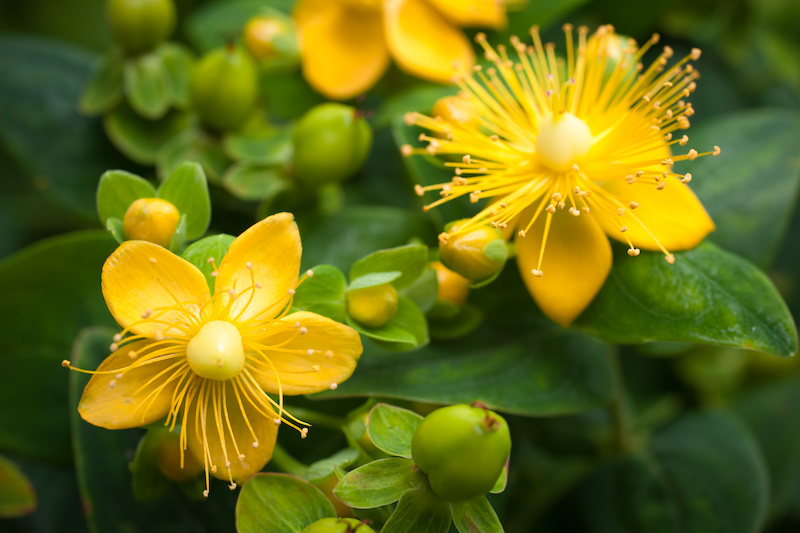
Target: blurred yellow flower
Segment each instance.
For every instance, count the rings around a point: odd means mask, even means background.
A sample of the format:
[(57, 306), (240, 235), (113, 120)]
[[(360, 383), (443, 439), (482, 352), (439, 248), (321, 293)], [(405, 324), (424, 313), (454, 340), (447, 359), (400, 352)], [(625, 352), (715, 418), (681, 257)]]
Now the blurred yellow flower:
[(330, 98), (347, 99), (366, 91), (380, 78), (393, 58), (402, 69), (415, 76), (442, 83), (450, 81), (454, 63), (470, 69), (475, 61), (471, 45), (458, 27), (475, 26), (498, 28), (505, 25), (504, 0), (299, 0), (293, 16), (301, 29), (303, 73), (308, 82), (319, 92)]
[[(283, 396), (311, 393), (335, 388), (352, 374), (362, 350), (359, 335), (349, 327), (310, 312), (289, 312), (298, 281), (301, 247), (298, 230), (291, 214), (281, 213), (262, 220), (234, 240), (215, 274), (215, 294), (211, 296), (205, 277), (194, 265), (160, 247), (145, 241), (126, 241), (109, 257), (102, 270), (102, 289), (109, 310), (124, 330), (114, 337), (113, 352), (96, 370), (84, 391), (78, 409), (85, 421), (107, 429), (122, 429), (146, 425), (166, 417), (165, 424), (171, 428), (180, 423), (181, 462), (187, 449), (205, 466), (207, 495), (210, 474), (230, 482), (231, 487), (262, 469), (272, 456), (279, 424), (284, 423), (307, 435), (307, 425), (283, 410)], [(67, 360), (63, 365), (75, 369)]]
[(526, 287), (545, 314), (565, 327), (587, 307), (604, 283), (613, 261), (607, 236), (628, 244), (630, 256), (639, 255), (639, 249), (661, 250), (670, 264), (675, 260), (670, 251), (694, 248), (715, 226), (688, 185), (692, 175), (672, 172), (673, 163), (720, 152), (718, 146), (703, 154), (691, 149), (680, 155), (671, 155), (671, 145), (686, 146), (689, 137), (678, 132), (687, 129), (694, 110), (684, 99), (695, 89), (698, 73), (688, 61), (700, 58), (698, 48), (671, 66), (666, 66), (674, 51), (666, 46), (654, 63), (645, 68), (640, 61), (647, 50), (659, 41), (657, 34), (639, 49), (634, 41), (617, 36), (609, 25), (601, 27), (589, 38), (587, 28), (579, 27), (577, 44), (571, 26), (565, 25), (566, 47), (564, 60), (557, 57), (553, 43), (542, 44), (537, 27), (532, 28), (533, 46), (511, 39), (514, 60), (505, 46), (491, 47), (481, 33), (476, 37), (493, 66), (457, 76), (462, 95), (475, 111), (476, 120), (468, 121), (408, 114), (405, 121), (431, 130), (419, 138), (429, 144), (424, 148), (403, 147), (403, 154), (454, 154), (464, 158), (446, 163), (456, 171), (452, 182), (417, 188), (418, 195), (436, 189), (442, 197), (425, 208), (467, 195), (472, 203), (484, 198), (492, 199), (470, 222), (459, 226), (455, 233), (471, 232), (475, 227), (489, 223), (512, 234), (515, 230), (518, 262)]

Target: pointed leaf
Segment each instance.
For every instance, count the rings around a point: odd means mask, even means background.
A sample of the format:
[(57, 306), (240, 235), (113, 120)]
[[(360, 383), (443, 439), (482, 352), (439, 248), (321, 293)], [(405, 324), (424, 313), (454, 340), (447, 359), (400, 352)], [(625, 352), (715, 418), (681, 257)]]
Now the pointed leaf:
[[(215, 277), (211, 275), (214, 270), (213, 263), (219, 266), (226, 252), (235, 238), (233, 236), (225, 234), (220, 234), (204, 238), (192, 244), (183, 252), (182, 257), (194, 265), (203, 273), (209, 286), (211, 293), (214, 294)], [(209, 259), (214, 259), (210, 264)]]
[(297, 288), (292, 305), (293, 309), (313, 312), (343, 323), (346, 321), (345, 287), (346, 283), (344, 275), (338, 268), (330, 265), (319, 265), (312, 268), (314, 275), (305, 279)]
[(127, 99), (132, 108), (143, 117), (151, 119), (161, 118), (168, 110), (172, 101), (172, 85), (170, 77), (160, 56), (155, 52), (127, 60), (124, 70), (124, 88)]
[(210, 222), (211, 214), (211, 208), (207, 182), (205, 174), (201, 165), (197, 163), (187, 161), (176, 168), (160, 186), (157, 192), (157, 196), (173, 204), (181, 214), (186, 216), (186, 239), (195, 240), (204, 234)]
[(146, 180), (129, 172), (121, 170), (108, 170), (101, 176), (97, 191), (97, 207), (100, 220), (105, 224), (110, 217), (123, 220), (127, 210), (134, 201), (141, 198), (151, 198), (156, 196), (155, 188)]
[(185, 109), (190, 105), (189, 96), (189, 81), (195, 62), (195, 57), (191, 50), (186, 46), (172, 42), (168, 42), (163, 44), (158, 48), (157, 52), (160, 56), (171, 83), (173, 105), (181, 109)]
[(462, 502), (451, 502), (450, 506), (454, 523), (460, 533), (503, 533), (504, 530), (494, 510), (484, 495), (480, 497)]
[(401, 497), (394, 512), (382, 529), (380, 533), (447, 533), (450, 528), (452, 517), (448, 503), (436, 497), (425, 482), (425, 484), (406, 491)]
[(362, 508), (375, 508), (398, 501), (403, 493), (410, 489), (420, 485), (427, 485), (426, 477), (411, 460), (402, 458), (391, 458), (377, 460), (360, 467), (346, 474), (339, 482), (333, 491), (334, 495), (347, 505), (351, 507)]
[(312, 463), (302, 477), (308, 481), (315, 482), (323, 480), (335, 472), (337, 468), (345, 468), (350, 466), (358, 459), (359, 451), (354, 448), (346, 448), (329, 457)]
[(367, 431), (370, 439), (376, 447), (388, 454), (411, 459), (411, 443), (413, 435), (418, 425), (424, 419), (420, 415), (408, 410), (381, 403), (374, 406), (368, 415), (367, 424)]
[(224, 136), (222, 145), (225, 152), (231, 159), (248, 163), (252, 165), (262, 165), (266, 166), (279, 165), (284, 165), (290, 162), (293, 154), (292, 133), (292, 128), (285, 128), (275, 131), (252, 133), (229, 133)]
[(117, 218), (110, 218), (106, 220), (106, 229), (109, 231), (116, 241), (120, 244), (126, 240), (124, 232), (124, 225), (123, 221)]
[(189, 114), (174, 110), (170, 111), (161, 118), (155, 121), (140, 117), (128, 104), (122, 104), (104, 117), (103, 124), (109, 138), (116, 148), (133, 161), (145, 165), (151, 165), (155, 163), (160, 149), (174, 136), (195, 124), (196, 118)]
[(291, 184), (282, 168), (278, 167), (255, 166), (249, 163), (238, 163), (229, 167), (222, 178), (222, 185), (233, 195), (244, 200), (260, 200), (269, 199), (281, 192), (290, 188)]
[(374, 272), (366, 274), (352, 280), (346, 289), (349, 291), (386, 284), (391, 282), (401, 277), (403, 272), (397, 271), (390, 271), (388, 272)]
[(118, 52), (112, 50), (98, 59), (88, 84), (84, 90), (79, 104), (81, 112), (88, 115), (101, 115), (107, 113), (122, 101), (123, 95), (123, 74), (124, 60)]
[(402, 276), (392, 282), (396, 289), (400, 289), (409, 285), (418, 278), (427, 265), (427, 247), (419, 244), (408, 245), (374, 252), (353, 264), (349, 276), (352, 281), (360, 277), (371, 273), (397, 271), (401, 272)]

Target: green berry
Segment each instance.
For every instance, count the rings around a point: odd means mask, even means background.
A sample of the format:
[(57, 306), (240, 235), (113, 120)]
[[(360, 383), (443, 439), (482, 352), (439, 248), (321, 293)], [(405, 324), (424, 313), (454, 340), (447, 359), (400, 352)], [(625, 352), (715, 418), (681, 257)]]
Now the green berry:
[(380, 285), (351, 290), (347, 294), (347, 307), (348, 313), (353, 319), (367, 327), (379, 327), (388, 323), (397, 311), (398, 303), (398, 296), (395, 287), (388, 282)]
[(367, 123), (354, 108), (336, 103), (326, 103), (313, 108), (300, 119), (294, 133), (294, 173), (298, 179), (310, 185), (320, 185), (342, 181), (356, 173), (365, 162), (372, 144), (372, 131)]
[(499, 477), (510, 453), (511, 443), (508, 427), (504, 419), (486, 408), (463, 405), (455, 405), (439, 409), (430, 414), (419, 424), (412, 438), (412, 457), (417, 466), (427, 475), (432, 491), (441, 498), (448, 501), (462, 501), (482, 495), (490, 491)]
[(235, 46), (228, 46), (210, 52), (202, 58), (193, 71), (190, 82), (190, 97), (195, 110), (205, 125), (218, 130), (228, 131), (237, 129), (254, 110), (259, 96), (259, 80), (256, 66), (250, 56), (240, 48)]
[(368, 525), (357, 519), (353, 518), (324, 518), (304, 528), (301, 533), (375, 533), (373, 529)]
[(507, 248), (503, 236), (498, 230), (487, 225), (471, 227), (461, 231), (468, 221), (462, 220), (450, 226), (445, 238), (440, 238), (439, 252), (441, 261), (447, 268), (476, 283), (490, 279), (501, 271), (505, 264), (507, 257)]
[(175, 7), (172, 0), (109, 0), (107, 5), (109, 19), (113, 35), (120, 46), (128, 53), (135, 54), (150, 50), (168, 38), (174, 29), (176, 20)]

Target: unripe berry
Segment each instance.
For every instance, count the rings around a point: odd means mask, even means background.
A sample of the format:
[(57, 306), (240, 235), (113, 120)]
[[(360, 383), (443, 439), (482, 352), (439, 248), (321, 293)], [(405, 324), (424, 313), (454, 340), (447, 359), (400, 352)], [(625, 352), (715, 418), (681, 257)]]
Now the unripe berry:
[(175, 26), (175, 8), (172, 0), (109, 0), (107, 5), (109, 19), (113, 35), (120, 46), (128, 53), (135, 54), (150, 50), (168, 38)]
[(437, 260), (429, 265), (436, 271), (438, 285), (437, 294), (437, 300), (450, 302), (459, 307), (463, 306), (469, 294), (470, 286), (470, 280), (449, 269)]
[(486, 408), (463, 405), (455, 405), (439, 409), (430, 414), (419, 424), (412, 438), (412, 459), (425, 474), (434, 493), (442, 499), (450, 501), (462, 501), (482, 495), (490, 491), (499, 477), (510, 453), (511, 443), (508, 427), (504, 419)]
[(166, 431), (159, 431), (160, 434), (156, 450), (156, 459), (159, 470), (166, 478), (174, 482), (179, 483), (187, 482), (192, 480), (199, 476), (203, 471), (203, 465), (188, 450), (184, 450), (183, 457), (183, 466), (181, 469), (181, 462), (180, 439), (179, 435)]
[(380, 327), (389, 322), (397, 311), (398, 303), (398, 296), (395, 287), (389, 283), (347, 291), (347, 312), (357, 322), (368, 327)]
[(259, 81), (256, 67), (249, 55), (237, 46), (227, 46), (207, 53), (195, 67), (191, 77), (189, 89), (193, 106), (203, 123), (217, 130), (228, 131), (237, 129), (255, 108), (259, 93)]
[(251, 18), (244, 28), (243, 39), (246, 47), (256, 60), (265, 62), (278, 61), (289, 63), (299, 61), (299, 40), (297, 30), (292, 19), (275, 16), (265, 15)]
[(300, 180), (310, 185), (321, 185), (334, 182), (340, 182), (356, 173), (365, 162), (372, 144), (372, 132), (366, 121), (354, 108), (336, 103), (326, 103), (317, 106), (306, 113), (299, 121), (294, 133), (294, 174)]
[(127, 210), (123, 219), (123, 230), (126, 240), (145, 240), (164, 247), (168, 247), (172, 239), (180, 219), (180, 214), (175, 206), (166, 200), (155, 198), (140, 198), (132, 203)]
[(355, 518), (324, 518), (304, 528), (301, 533), (375, 533), (373, 529), (365, 523)]
[(507, 258), (507, 248), (502, 234), (498, 230), (487, 225), (479, 226), (462, 232), (458, 230), (468, 221), (462, 220), (452, 225), (445, 237), (441, 238), (439, 249), (441, 261), (445, 266), (475, 283), (487, 280), (496, 275), (503, 267)]

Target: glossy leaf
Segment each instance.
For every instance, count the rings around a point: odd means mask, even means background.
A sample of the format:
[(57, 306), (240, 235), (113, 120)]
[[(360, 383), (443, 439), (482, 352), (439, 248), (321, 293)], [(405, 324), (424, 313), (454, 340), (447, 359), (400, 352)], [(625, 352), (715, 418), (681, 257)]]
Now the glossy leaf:
[(158, 197), (172, 203), (182, 215), (186, 215), (186, 237), (190, 240), (196, 239), (204, 234), (210, 222), (211, 214), (211, 208), (207, 182), (205, 174), (200, 164), (187, 161), (178, 166), (160, 186), (157, 193)]
[(0, 519), (13, 518), (30, 514), (35, 508), (37, 504), (36, 494), (30, 482), (21, 470), (12, 461), (0, 455)]
[(343, 272), (331, 265), (318, 265), (311, 269), (314, 273), (313, 277), (308, 277), (297, 287), (292, 306), (295, 310), (305, 310), (322, 315), (342, 323), (346, 322), (346, 313), (345, 292), (346, 282)]
[(141, 198), (152, 198), (156, 196), (155, 188), (146, 180), (132, 173), (122, 170), (108, 170), (100, 178), (97, 190), (97, 209), (100, 220), (104, 225), (111, 217), (122, 221), (128, 209), (133, 202)]
[(236, 507), (236, 524), (238, 533), (258, 533), (268, 531), (272, 533), (299, 533), (307, 526), (323, 518), (336, 516), (333, 506), (321, 491), (311, 483), (290, 475), (269, 473), (255, 475), (243, 485)]
[(399, 271), (390, 271), (386, 272), (374, 272), (362, 275), (352, 280), (346, 289), (349, 291), (386, 284), (394, 281), (404, 275)]
[(302, 477), (307, 480), (313, 482), (321, 481), (335, 472), (337, 468), (345, 468), (350, 466), (358, 459), (359, 453), (355, 448), (346, 448), (329, 457), (315, 462), (309, 465), (308, 469)]
[(334, 495), (347, 505), (351, 507), (362, 508), (375, 508), (398, 501), (404, 492), (421, 485), (427, 485), (427, 479), (411, 460), (403, 458), (391, 458), (374, 461), (349, 472), (341, 479), (333, 491)]
[(374, 406), (368, 415), (367, 424), (367, 430), (369, 438), (377, 448), (388, 454), (411, 459), (411, 441), (417, 426), (422, 421), (423, 417), (411, 411), (386, 404), (381, 403)]
[(116, 148), (133, 161), (145, 165), (151, 165), (155, 163), (160, 149), (174, 136), (195, 124), (196, 118), (189, 114), (174, 110), (170, 111), (158, 120), (154, 121), (141, 117), (127, 104), (122, 104), (104, 117), (103, 124), (109, 138)]
[(262, 165), (266, 166), (277, 165), (284, 165), (290, 162), (293, 154), (292, 131), (289, 127), (278, 131), (260, 132), (256, 134), (250, 133), (229, 133), (224, 136), (222, 145), (225, 152), (232, 160), (245, 162), (254, 165)]
[(180, 44), (172, 42), (168, 42), (163, 44), (158, 48), (157, 52), (161, 58), (164, 67), (170, 80), (170, 84), (172, 91), (172, 103), (177, 107), (181, 109), (185, 109), (190, 105), (189, 96), (189, 81), (195, 62), (194, 56), (190, 49)]
[(209, 135), (195, 129), (189, 129), (171, 138), (159, 151), (156, 161), (159, 177), (164, 180), (179, 166), (186, 161), (195, 161), (201, 164), (209, 182), (219, 184), (222, 176), (230, 164), (230, 162), (223, 152), (217, 141)]
[(128, 101), (134, 111), (146, 118), (155, 120), (162, 117), (170, 107), (173, 95), (171, 78), (160, 55), (156, 53), (150, 53), (128, 60), (125, 65), (124, 72), (124, 90)]
[[(215, 278), (212, 274), (214, 270), (213, 263), (218, 267), (231, 244), (235, 238), (226, 234), (220, 234), (201, 239), (192, 244), (182, 253), (182, 257), (197, 267), (204, 275), (212, 293), (214, 292)], [(214, 259), (211, 264), (208, 259)]]
[(358, 332), (392, 350), (405, 351), (413, 349), (427, 343), (429, 339), (425, 317), (410, 300), (400, 297), (398, 301), (398, 308), (391, 320), (385, 325), (377, 327), (369, 327), (361, 325), (348, 316), (347, 323)]
[(228, 168), (222, 178), (222, 185), (233, 195), (244, 200), (259, 200), (268, 199), (283, 191), (288, 189), (291, 185), (283, 169), (279, 167), (256, 166), (249, 163), (237, 163)]
[(730, 114), (703, 123), (689, 130), (689, 146), (705, 153), (718, 144), (722, 149), (721, 156), (705, 157), (676, 165), (676, 172), (689, 172), (694, 176), (691, 186), (718, 227), (707, 239), (730, 251), (736, 253), (763, 267), (771, 263), (784, 236), (800, 190), (800, 161), (797, 157), (797, 144), (796, 139), (800, 138), (800, 114), (781, 109), (759, 109)]
[(394, 512), (382, 529), (380, 533), (445, 533), (449, 531), (452, 518), (449, 504), (435, 496), (426, 484), (407, 491), (402, 495)]
[(117, 51), (112, 51), (102, 56), (97, 60), (95, 68), (83, 93), (79, 104), (81, 112), (88, 115), (100, 115), (109, 112), (123, 100), (123, 76), (124, 60)]
[(428, 253), (426, 245), (411, 244), (390, 249), (376, 251), (361, 259), (354, 264), (350, 270), (350, 277), (351, 281), (370, 273), (379, 272), (399, 271), (402, 275), (391, 282), (397, 289), (401, 289), (409, 285), (420, 276), (427, 265), (427, 257)]
[(575, 322), (577, 328), (612, 342), (629, 343), (658, 341), (698, 342), (760, 350), (782, 356), (792, 356), (797, 350), (797, 338), (794, 323), (785, 304), (768, 278), (752, 264), (711, 244), (703, 244), (693, 250), (675, 254), (675, 263), (670, 266), (659, 253), (644, 253), (633, 259), (619, 249), (615, 255), (613, 267), (604, 286), (591, 305)]
[(462, 502), (452, 502), (450, 505), (453, 521), (459, 533), (503, 533), (504, 530), (494, 510), (484, 495), (480, 497)]

